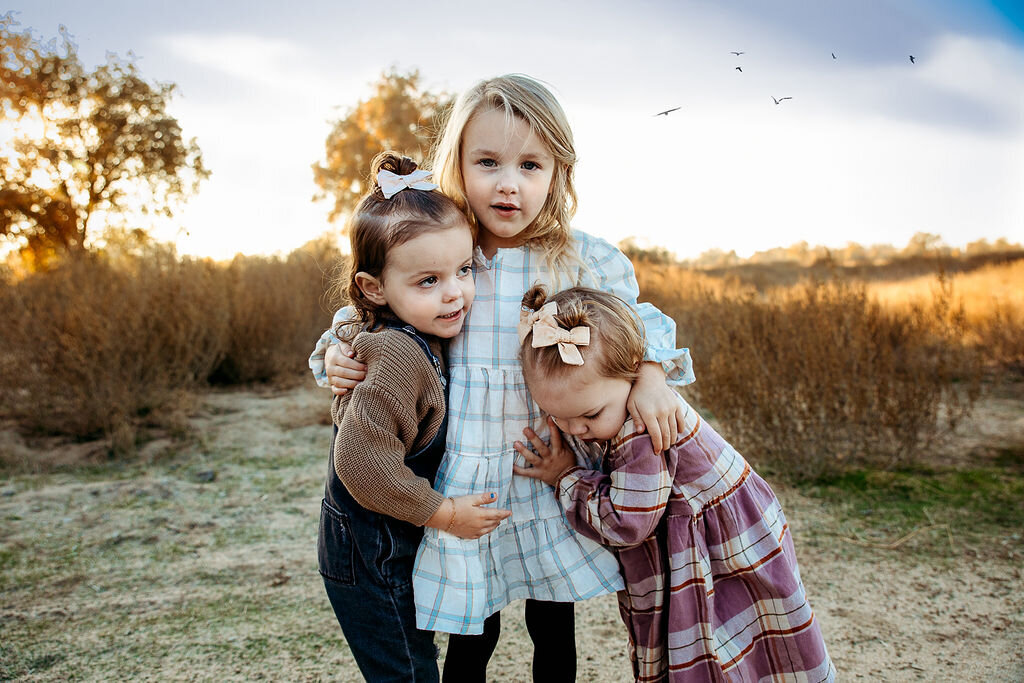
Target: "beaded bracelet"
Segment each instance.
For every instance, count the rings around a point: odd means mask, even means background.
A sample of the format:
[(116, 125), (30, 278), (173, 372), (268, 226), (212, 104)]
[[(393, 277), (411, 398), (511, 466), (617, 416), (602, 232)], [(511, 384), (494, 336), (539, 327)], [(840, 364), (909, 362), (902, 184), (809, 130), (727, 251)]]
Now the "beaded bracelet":
[(453, 526), (455, 522), (456, 512), (455, 502), (453, 498), (450, 497), (446, 499), (452, 503), (452, 509), (449, 521), (447, 526), (445, 530), (446, 533), (450, 533)]

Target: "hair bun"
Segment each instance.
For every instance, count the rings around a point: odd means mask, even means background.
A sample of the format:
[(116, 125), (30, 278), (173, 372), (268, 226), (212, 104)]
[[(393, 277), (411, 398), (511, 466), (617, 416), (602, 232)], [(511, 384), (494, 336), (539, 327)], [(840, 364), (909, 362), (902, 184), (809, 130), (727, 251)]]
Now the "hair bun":
[(377, 177), (378, 173), (382, 170), (386, 170), (394, 173), (398, 175), (407, 175), (417, 170), (418, 164), (411, 158), (390, 150), (378, 153), (371, 162), (371, 183), (374, 188), (378, 188)]
[(522, 306), (528, 310), (535, 311), (541, 308), (547, 302), (547, 295), (546, 288), (542, 285), (533, 285), (523, 296), (522, 301)]

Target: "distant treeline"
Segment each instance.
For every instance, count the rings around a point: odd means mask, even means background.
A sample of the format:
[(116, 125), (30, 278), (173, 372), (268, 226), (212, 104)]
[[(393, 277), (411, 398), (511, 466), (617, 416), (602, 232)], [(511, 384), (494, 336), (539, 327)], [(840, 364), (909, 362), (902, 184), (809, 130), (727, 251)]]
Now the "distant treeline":
[(628, 238), (618, 245), (630, 257), (649, 262), (678, 264), (701, 269), (719, 269), (745, 265), (766, 265), (791, 264), (803, 267), (824, 263), (848, 267), (879, 266), (894, 262), (924, 258), (972, 259), (1024, 253), (1024, 245), (1011, 242), (1005, 237), (994, 240), (980, 239), (967, 244), (962, 248), (946, 245), (940, 235), (918, 232), (902, 248), (887, 244), (864, 246), (852, 241), (841, 248), (832, 248), (801, 241), (786, 247), (778, 247), (756, 252), (747, 258), (739, 257), (734, 250), (710, 249), (693, 259), (678, 259), (667, 249), (660, 247), (641, 247), (634, 238)]

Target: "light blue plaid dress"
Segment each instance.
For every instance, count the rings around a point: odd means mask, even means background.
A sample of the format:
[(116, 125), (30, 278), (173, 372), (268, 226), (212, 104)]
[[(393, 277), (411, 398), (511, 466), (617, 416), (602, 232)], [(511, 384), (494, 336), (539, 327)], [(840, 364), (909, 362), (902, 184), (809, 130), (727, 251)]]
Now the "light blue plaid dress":
[[(476, 297), (462, 333), (451, 341), (449, 349), (449, 418), (445, 453), (434, 486), (443, 496), (496, 492), (495, 506), (513, 511), (493, 532), (473, 541), (427, 527), (415, 561), (413, 577), (417, 624), (421, 629), (463, 634), (482, 634), (485, 619), (514, 600), (579, 601), (623, 589), (616, 557), (597, 543), (576, 533), (568, 524), (551, 486), (534, 479), (513, 476), (513, 463), (527, 464), (512, 446), (529, 425), (547, 437), (540, 412), (528, 394), (518, 359), (517, 327), (523, 293), (537, 282), (555, 288), (542, 251), (525, 246), (501, 249), (488, 261), (478, 249), (475, 262)], [(631, 304), (644, 322), (649, 343), (645, 360), (661, 362), (671, 384), (682, 385), (694, 381), (688, 350), (675, 348), (675, 323), (650, 304), (637, 304), (638, 288), (631, 262), (616, 248), (604, 240), (573, 231), (583, 266), (559, 283), (560, 287), (582, 285), (613, 292)], [(332, 336), (325, 333), (309, 361), (318, 382), (325, 383), (323, 353)], [(345, 319), (343, 310), (334, 319)]]

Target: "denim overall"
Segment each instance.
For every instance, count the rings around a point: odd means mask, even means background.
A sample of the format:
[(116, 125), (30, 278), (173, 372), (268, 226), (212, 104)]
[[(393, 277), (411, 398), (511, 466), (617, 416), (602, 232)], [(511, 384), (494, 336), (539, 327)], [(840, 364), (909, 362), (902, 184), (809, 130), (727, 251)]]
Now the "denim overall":
[[(438, 681), (437, 651), (433, 632), (416, 629), (412, 585), (412, 572), (415, 555), (423, 533), (422, 527), (365, 509), (355, 501), (337, 476), (334, 465), (334, 446), (338, 431), (335, 424), (317, 542), (318, 563), (328, 596), (349, 646), (364, 678), (369, 681)], [(406, 456), (404, 462), (415, 474), (429, 480), (432, 485), (444, 451), (447, 426), (447, 414), (431, 443), (419, 451)], [(413, 327), (388, 324), (407, 333), (419, 344), (436, 369), (447, 394), (447, 384), (438, 359)]]

